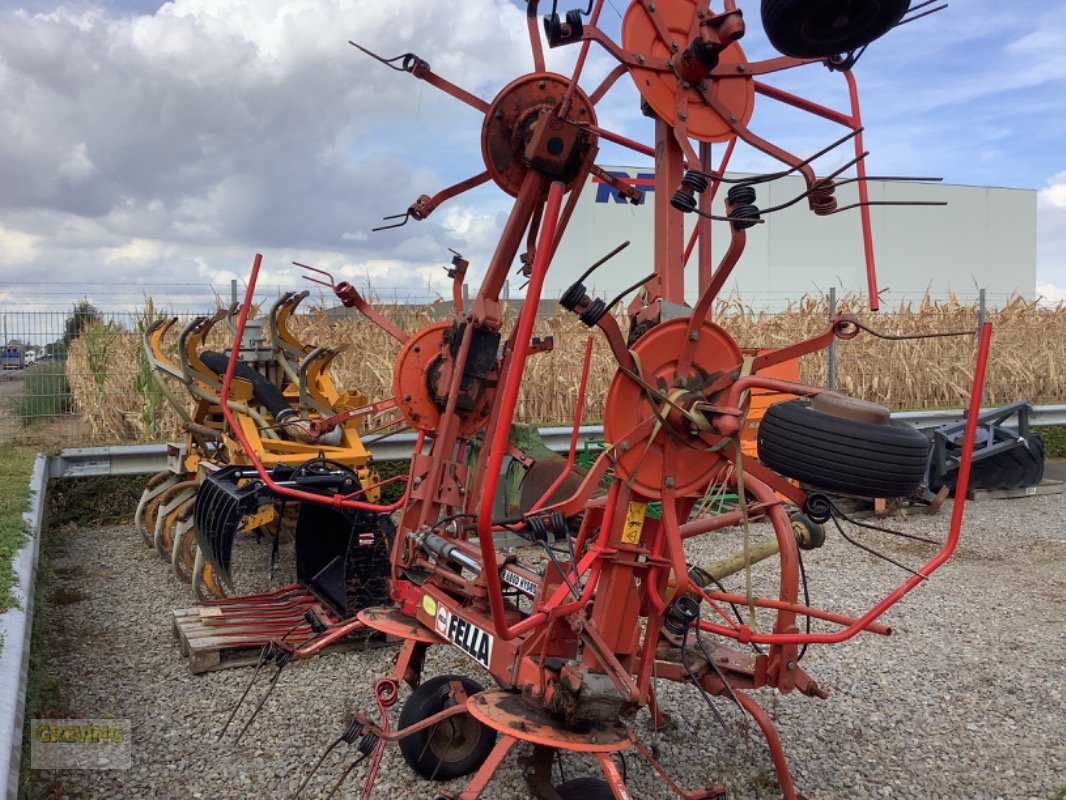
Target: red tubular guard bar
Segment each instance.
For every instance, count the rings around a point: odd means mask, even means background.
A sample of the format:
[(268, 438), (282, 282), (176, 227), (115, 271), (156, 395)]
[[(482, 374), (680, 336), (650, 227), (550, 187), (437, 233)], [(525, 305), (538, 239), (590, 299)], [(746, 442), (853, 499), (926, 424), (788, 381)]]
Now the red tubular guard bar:
[[(256, 254), (249, 279), (243, 303), (237, 323), (234, 341), (220, 391), (220, 403), (222, 411), (230, 430), (248, 456), (260, 478), (273, 492), (292, 498), (337, 507), (360, 509), (380, 513), (389, 513), (403, 506), (407, 500), (406, 494), (394, 504), (381, 505), (352, 500), (340, 495), (335, 495), (331, 498), (278, 485), (269, 475), (229, 408), (229, 394), (244, 332), (254, 293), (262, 258), (262, 254)], [(421, 449), (422, 438), (421, 433), (415, 446), (417, 451)]]
[(972, 456), (990, 346), (992, 325), (986, 322), (981, 326), (971, 397), (969, 404), (954, 504), (948, 537), (942, 547), (926, 564), (867, 612), (842, 630), (829, 634), (781, 633), (762, 634), (744, 630), (740, 639), (735, 631), (729, 627), (707, 622), (700, 624), (703, 630), (747, 643), (764, 644), (835, 644), (848, 640), (866, 628), (942, 565), (953, 553), (959, 541), (972, 461)]
[(496, 634), (509, 641), (547, 618), (546, 612), (541, 611), (509, 628), (506, 624), (501, 586), (492, 532), (492, 510), (503, 458), (506, 453), (511, 423), (517, 402), (518, 394), (541, 293), (550, 257), (565, 188), (562, 183), (553, 182), (549, 188), (538, 245), (533, 261), (529, 283), (515, 336), (516, 350), (506, 379), (501, 382), (504, 394), (500, 407), (500, 413), (488, 451), (489, 457), (485, 467), (486, 477), (478, 508), (477, 531), (483, 562), (482, 575), (486, 578), (488, 599)]

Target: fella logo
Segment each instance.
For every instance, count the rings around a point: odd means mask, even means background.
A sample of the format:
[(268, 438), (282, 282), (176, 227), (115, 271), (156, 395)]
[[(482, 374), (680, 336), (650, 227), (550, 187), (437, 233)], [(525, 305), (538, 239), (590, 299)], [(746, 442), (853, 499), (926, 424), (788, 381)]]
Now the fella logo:
[[(637, 205), (644, 205), (647, 194), (654, 191), (654, 180), (655, 176), (653, 172), (638, 172), (635, 177), (624, 171), (608, 171), (608, 174), (637, 189), (644, 193)], [(596, 185), (596, 192), (595, 203), (606, 204), (611, 202), (628, 205), (629, 201), (609, 184), (594, 176), (593, 180)]]
[(436, 629), (460, 649), (486, 668), (490, 665), (493, 643), (493, 637), (487, 632), (475, 625), (449, 611), (442, 604), (438, 609), (436, 616)]

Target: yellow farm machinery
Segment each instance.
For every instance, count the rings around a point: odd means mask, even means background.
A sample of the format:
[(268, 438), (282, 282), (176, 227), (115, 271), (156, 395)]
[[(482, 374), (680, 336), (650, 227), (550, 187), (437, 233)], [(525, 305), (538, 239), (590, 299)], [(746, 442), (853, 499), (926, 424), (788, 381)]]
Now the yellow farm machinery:
[[(308, 292), (284, 294), (273, 304), (265, 318), (253, 320), (236, 347), (233, 381), (227, 404), (247, 446), (240, 445), (220, 410), (221, 380), (232, 354), (206, 344), (221, 321), (231, 330), (235, 307), (195, 318), (182, 328), (174, 344), (166, 341), (178, 318), (158, 320), (144, 332), (145, 350), (159, 386), (183, 421), (184, 439), (168, 446), (168, 468), (150, 477), (137, 509), (135, 522), (146, 544), (155, 548), (202, 602), (234, 595), (234, 541), (241, 536), (272, 540), (271, 570), (277, 567), (282, 540), (294, 537), (297, 584), (333, 614), (346, 619), (371, 601), (383, 599), (391, 523), (387, 514), (330, 509), (327, 499), (336, 495), (376, 502), (381, 495), (376, 476), (369, 467), (370, 455), (359, 437), (364, 413), (376, 408), (361, 391), (339, 391), (329, 371), (340, 350), (306, 345), (294, 335), (288, 323)], [(318, 505), (280, 498), (265, 488), (250, 467), (252, 452), (278, 482), (324, 497), (326, 504)]]

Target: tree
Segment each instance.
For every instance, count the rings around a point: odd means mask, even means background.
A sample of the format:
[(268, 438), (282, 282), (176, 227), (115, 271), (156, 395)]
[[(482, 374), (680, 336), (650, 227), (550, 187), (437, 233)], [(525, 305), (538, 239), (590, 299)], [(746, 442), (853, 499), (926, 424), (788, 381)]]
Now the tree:
[(72, 313), (65, 321), (63, 337), (49, 350), (53, 352), (65, 354), (68, 350), (71, 342), (82, 334), (86, 328), (93, 324), (101, 321), (101, 314), (87, 299), (83, 299), (74, 305)]

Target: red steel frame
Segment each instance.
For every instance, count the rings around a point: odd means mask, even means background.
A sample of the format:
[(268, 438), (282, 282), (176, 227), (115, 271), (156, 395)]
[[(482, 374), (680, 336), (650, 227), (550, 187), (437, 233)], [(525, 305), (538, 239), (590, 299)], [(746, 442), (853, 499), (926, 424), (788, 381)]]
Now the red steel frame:
[[(405, 394), (445, 398), (435, 420), (410, 419), (420, 432), (405, 496), (392, 506), (376, 506), (350, 498), (332, 498), (333, 505), (402, 513), (392, 557), (391, 593), (399, 613), (423, 626), (403, 647), (391, 680), (418, 681), (423, 648), (447, 633), (439, 621), (453, 618), (491, 640), (491, 654), (478, 659), (504, 691), (521, 694), (530, 708), (556, 714), (557, 722), (537, 727), (535, 736), (506, 735), (461, 797), (478, 797), (507, 751), (520, 739), (591, 752), (598, 749), (567, 739), (563, 710), (593, 676), (607, 676), (625, 710), (649, 705), (658, 720), (652, 677), (688, 681), (685, 665), (659, 652), (671, 640), (659, 631), (672, 598), (687, 593), (705, 602), (713, 618), (699, 621), (700, 630), (737, 643), (769, 646), (756, 656), (716, 640), (713, 655), (723, 670), (703, 669), (697, 679), (708, 693), (733, 697), (765, 733), (785, 798), (797, 797), (773, 723), (745, 691), (761, 686), (825, 696), (797, 662), (800, 645), (840, 643), (862, 632), (890, 633), (877, 619), (945, 562), (958, 544), (965, 501), (956, 501), (946, 541), (934, 557), (857, 619), (799, 604), (798, 550), (782, 497), (803, 506), (806, 494), (766, 468), (741, 459), (737, 437), (749, 389), (758, 387), (809, 396), (823, 390), (758, 376), (759, 368), (822, 349), (832, 340), (858, 334), (852, 318), (839, 316), (817, 337), (761, 356), (745, 366), (729, 336), (708, 320), (714, 299), (744, 251), (744, 228), (730, 225), (730, 245), (720, 264), (710, 269), (710, 222), (701, 222), (686, 247), (680, 213), (668, 203), (686, 168), (709, 162), (710, 140), (728, 142), (724, 159), (701, 203), (705, 211), (737, 138), (769, 153), (806, 178), (812, 210), (818, 212), (832, 188), (804, 162), (750, 132), (743, 114), (735, 114), (705, 85), (747, 80), (747, 89), (849, 127), (854, 140), (871, 307), (878, 302), (866, 193), (858, 97), (854, 77), (845, 71), (852, 112), (844, 114), (768, 86), (754, 77), (809, 62), (785, 57), (749, 65), (727, 31), (744, 31), (732, 0), (716, 15), (705, 0), (659, 0), (666, 14), (695, 13), (683, 51), (701, 36), (723, 55), (722, 63), (699, 74), (685, 73), (614, 43), (595, 25), (603, 0), (594, 1), (573, 75), (567, 80), (546, 72), (535, 24), (529, 23), (536, 72), (509, 85), (488, 105), (438, 77), (418, 58), (410, 72), (485, 113), (485, 173), (516, 198), (480, 289), (467, 310), (458, 312), (451, 328), (418, 341), (439, 350), (431, 369), (397, 363), (397, 381)], [(598, 138), (622, 141), (645, 153), (651, 149), (598, 128), (592, 108), (623, 72), (638, 70), (664, 75), (667, 88), (644, 98), (660, 113), (656, 123), (655, 275), (629, 310), (650, 331), (628, 347), (613, 316), (595, 319), (620, 363), (603, 417), (614, 443), (574, 495), (542, 510), (582, 516), (567, 579), (551, 569), (543, 576), (519, 563), (500, 564), (492, 535), (508, 528), (493, 521), (492, 508), (527, 358), (544, 279), (556, 247), (595, 159)], [(770, 520), (779, 548), (780, 588), (778, 598), (745, 597), (701, 588), (689, 580), (684, 540), (745, 522), (752, 514)], [(529, 281), (522, 309), (487, 375), (469, 373), (483, 334), (498, 335), (503, 323), (498, 296), (511, 266), (519, 257)], [(716, 479), (728, 480), (748, 506), (707, 519), (687, 521), (700, 494)], [(958, 486), (966, 486), (990, 336), (987, 324), (980, 333), (970, 417), (964, 441)], [(651, 4), (635, 0), (623, 24), (623, 39), (679, 35)], [(660, 320), (661, 301), (684, 303), (684, 265), (697, 243), (700, 298), (687, 319)], [(621, 64), (588, 96), (577, 87), (588, 48), (595, 40)], [(775, 612), (773, 629), (760, 632), (727, 616), (721, 604), (739, 601)], [(505, 567), (538, 586), (528, 611), (505, 602), (501, 577)], [(689, 138), (686, 110), (717, 116), (725, 132), (702, 140), (698, 157)], [(466, 562), (481, 565), (472, 578), (423, 545), (429, 533), (444, 537)], [(597, 759), (617, 798), (629, 797), (603, 747)], [(838, 624), (834, 633), (800, 633), (796, 618), (806, 615)], [(428, 719), (405, 731), (390, 731), (361, 714), (366, 729), (389, 741), (427, 727)], [(281, 494), (317, 503), (323, 498), (276, 485), (259, 465), (261, 479)], [(226, 404), (233, 376), (228, 372), (222, 385), (223, 411), (237, 439), (243, 438)], [(261, 260), (257, 255), (237, 329), (242, 332)], [(486, 442), (469, 477), (468, 440), (477, 433)], [(591, 496), (609, 464), (616, 470), (606, 497)], [(650, 410), (639, 420), (619, 397), (634, 396)], [(508, 141), (493, 125), (510, 113), (517, 121)], [(687, 792), (662, 773), (678, 797), (711, 797), (711, 789)], [(662, 519), (648, 519), (642, 511), (651, 500), (662, 503)], [(484, 420), (472, 422), (460, 399), (483, 409)], [(420, 219), (434, 206), (423, 198), (408, 213)], [(661, 771), (632, 733), (618, 748), (633, 745)], [(725, 370), (706, 362), (709, 352), (726, 354)], [(474, 710), (473, 699), (465, 707), (488, 725), (500, 724)], [(545, 666), (550, 656), (566, 662), (561, 672)], [(686, 471), (695, 459), (704, 478), (694, 479)], [(593, 304), (585, 296), (574, 310), (580, 314)], [(500, 158), (500, 140), (514, 149)], [(642, 448), (640, 457), (626, 456), (627, 448)], [(693, 91), (704, 106), (688, 106)], [(717, 19), (717, 29), (695, 20)], [(532, 21), (537, 0), (529, 0)]]

